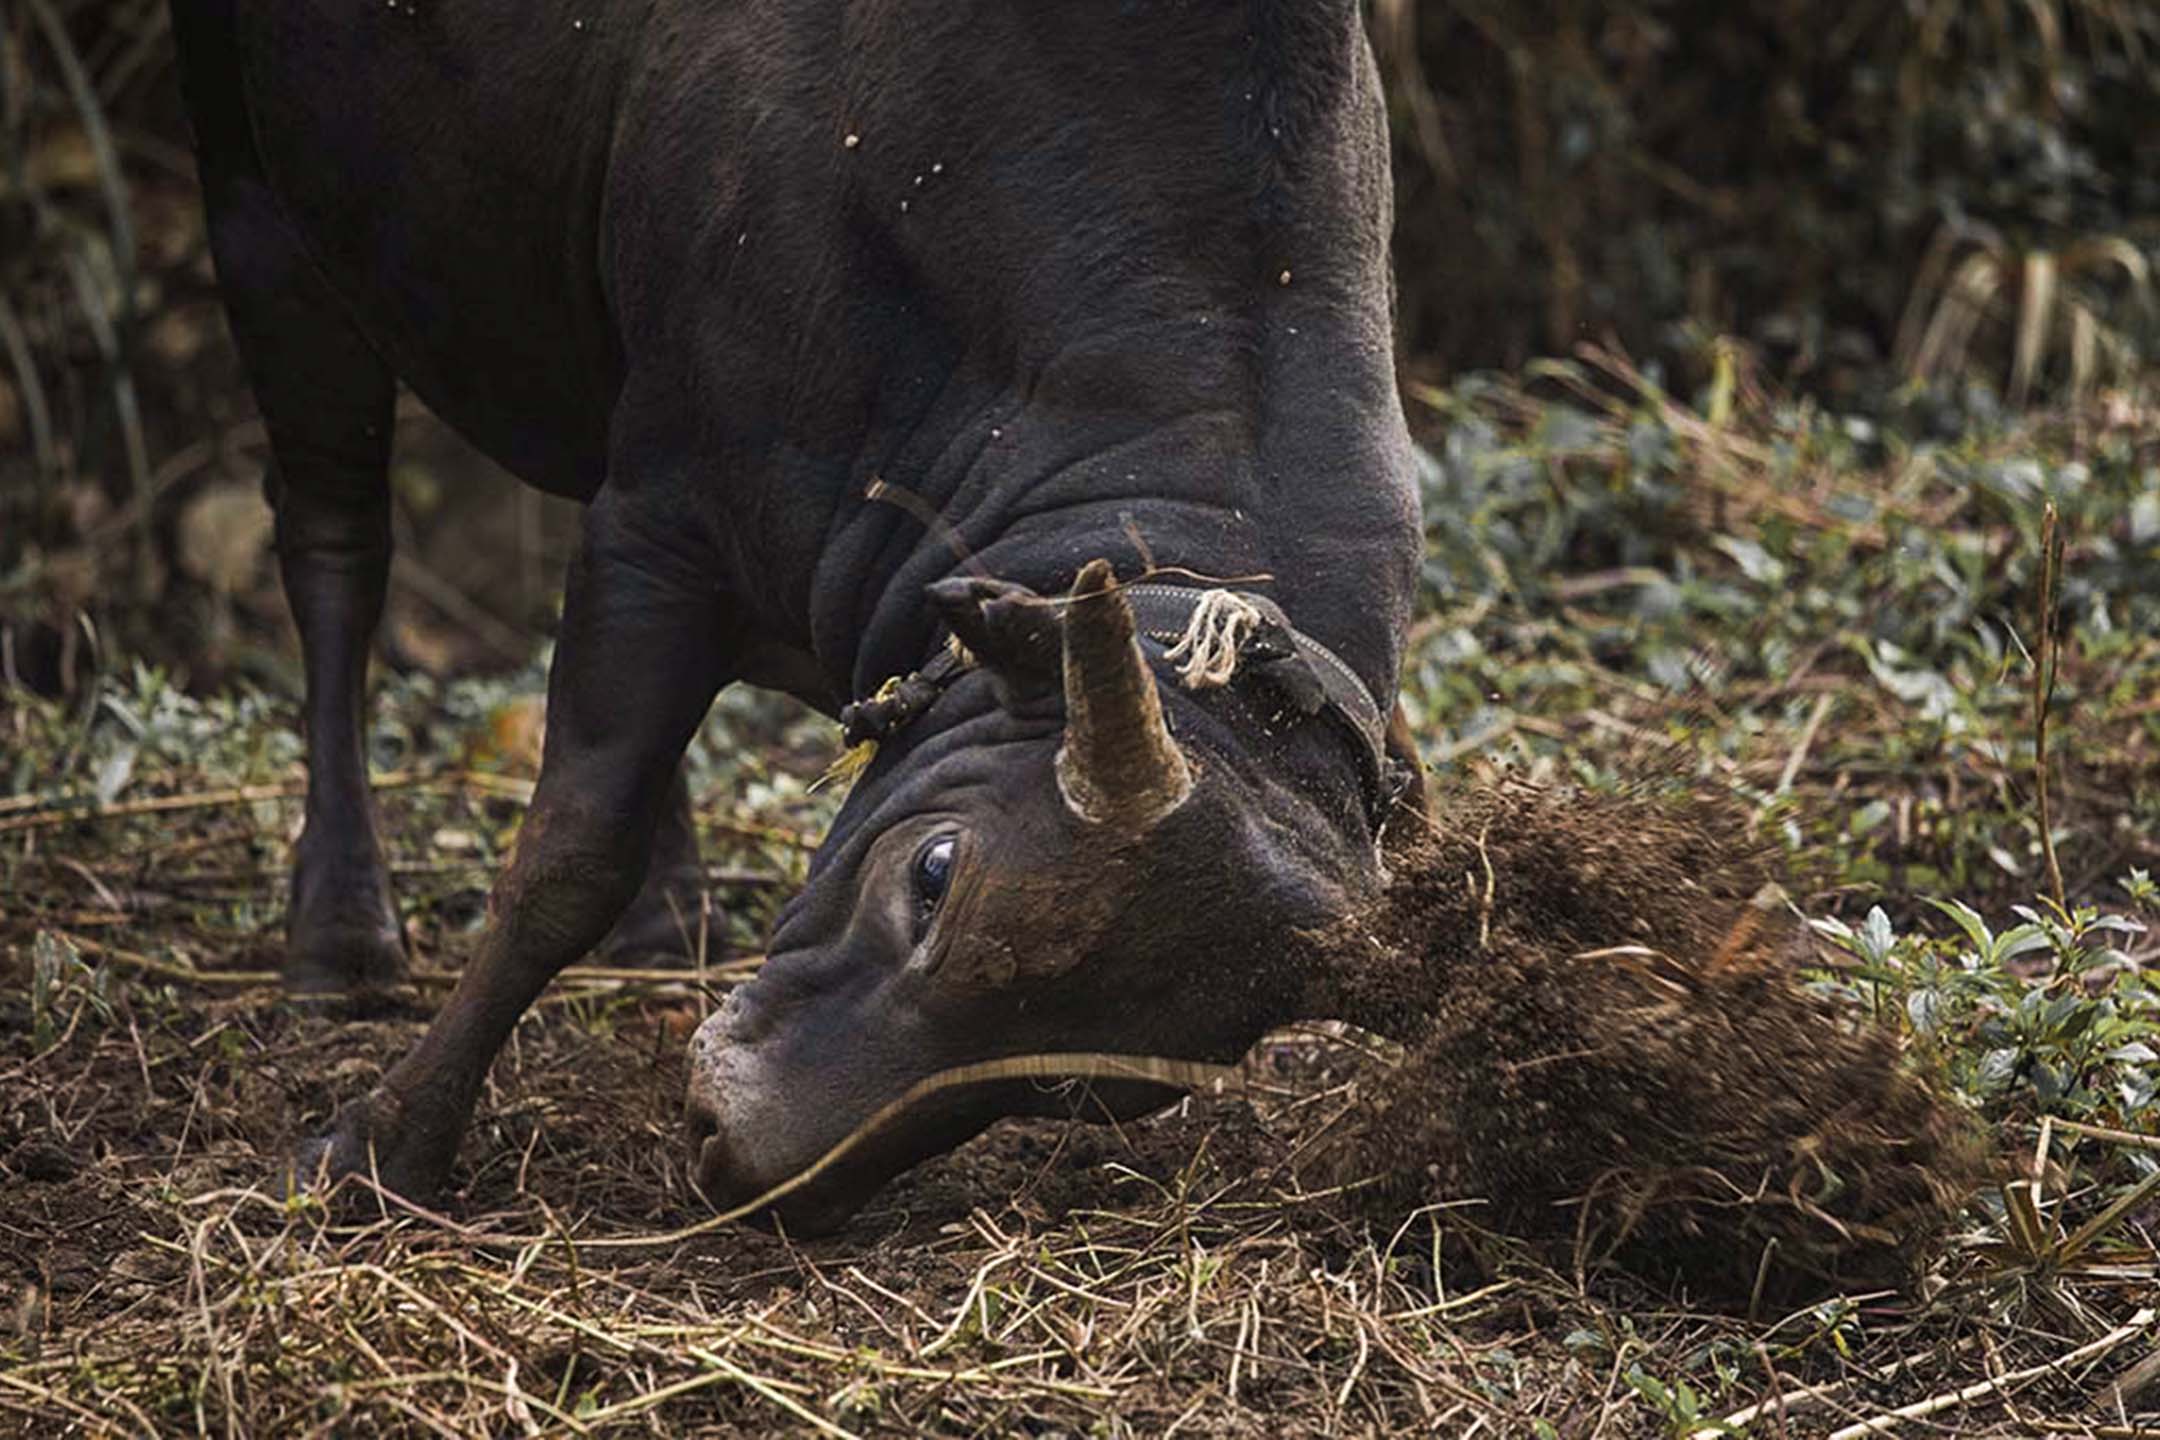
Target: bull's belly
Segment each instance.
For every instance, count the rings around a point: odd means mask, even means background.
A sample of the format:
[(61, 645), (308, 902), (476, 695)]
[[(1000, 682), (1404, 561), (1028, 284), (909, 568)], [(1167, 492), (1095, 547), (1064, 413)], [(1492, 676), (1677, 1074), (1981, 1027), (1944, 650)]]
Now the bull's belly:
[(250, 116), (263, 171), (306, 246), (364, 334), (430, 408), (513, 474), (550, 492), (589, 500), (604, 475), (608, 413), (620, 382), (616, 343), (598, 278), (596, 225), (607, 119), (602, 66), (560, 37), (580, 35), (563, 0), (475, 7), (414, 0), (359, 6), (344, 0), (260, 0), (245, 4), (243, 55)]
[(606, 402), (582, 387), (564, 386), (561, 372), (528, 365), (518, 353), (519, 336), (475, 336), (468, 330), (444, 344), (440, 326), (399, 307), (400, 297), (355, 277), (345, 289), (357, 309), (374, 317), (365, 328), (403, 383), (438, 417), (499, 466), (535, 488), (583, 503), (592, 500), (606, 475)]

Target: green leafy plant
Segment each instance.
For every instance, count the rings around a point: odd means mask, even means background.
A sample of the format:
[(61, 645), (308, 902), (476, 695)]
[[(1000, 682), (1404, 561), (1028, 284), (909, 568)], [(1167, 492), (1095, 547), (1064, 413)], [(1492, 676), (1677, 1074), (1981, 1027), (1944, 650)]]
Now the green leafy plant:
[(1864, 987), (1873, 1015), (1901, 1023), (1961, 1091), (1980, 1104), (2028, 1113), (2102, 1119), (2134, 1126), (2153, 1112), (2156, 997), (2126, 953), (2113, 942), (2146, 934), (2142, 922), (2084, 904), (2062, 912), (2049, 903), (2013, 907), (2019, 922), (1998, 930), (1964, 902), (1934, 900), (1934, 907), (1957, 925), (1957, 940), (1895, 935), (1880, 906), (1857, 928), (1831, 918), (1812, 922), (1817, 933), (1856, 962), (1839, 979)]
[(1701, 1436), (1742, 1436), (1747, 1432), (1706, 1413), (1706, 1398), (1684, 1379), (1661, 1380), (1645, 1371), (1638, 1365), (1631, 1365), (1624, 1377), (1630, 1388), (1644, 1400), (1658, 1418), (1662, 1433), (1672, 1440), (1688, 1440)]
[(85, 1014), (106, 1025), (115, 1017), (108, 970), (86, 963), (71, 940), (48, 931), (39, 931), (33, 942), (30, 991), (31, 1037), (33, 1048), (41, 1051), (55, 1044), (63, 1034), (79, 1025)]

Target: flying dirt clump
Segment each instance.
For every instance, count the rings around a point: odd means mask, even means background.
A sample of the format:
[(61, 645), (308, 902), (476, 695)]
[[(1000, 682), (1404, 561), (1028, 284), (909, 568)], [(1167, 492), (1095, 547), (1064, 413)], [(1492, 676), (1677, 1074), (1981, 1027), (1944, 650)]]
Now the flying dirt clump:
[(1477, 1222), (1542, 1243), (1563, 1264), (1614, 1262), (1653, 1281), (1683, 1280), (1703, 1298), (1794, 1297), (1828, 1288), (1905, 1282), (1978, 1181), (1983, 1149), (1970, 1121), (1907, 1071), (1888, 1032), (1854, 1028), (1800, 988), (1796, 970), (1805, 942), (1773, 881), (1772, 857), (1734, 804), (1694, 796), (1600, 795), (1505, 781), (1445, 805), (1437, 825), (1397, 846), (1386, 904), (1322, 937), (1349, 1019), (1404, 1042), (1406, 1061), (1378, 1082), (1310, 1180), (1373, 1182), (1352, 1193), (1375, 1206), (1484, 1197)]

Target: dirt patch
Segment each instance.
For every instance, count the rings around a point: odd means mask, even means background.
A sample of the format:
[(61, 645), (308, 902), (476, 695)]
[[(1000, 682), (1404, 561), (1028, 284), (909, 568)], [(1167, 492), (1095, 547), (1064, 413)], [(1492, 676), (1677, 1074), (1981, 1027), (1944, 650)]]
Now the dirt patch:
[(1773, 861), (1735, 804), (1684, 793), (1607, 795), (1506, 783), (1459, 798), (1439, 825), (1402, 846), (1385, 907), (1322, 939), (1322, 953), (1346, 958), (1345, 1013), (1408, 1044), (1406, 1062), (1369, 1086), (1359, 1114), (1318, 1164), (1367, 1206), (1484, 1196), (1494, 1228), (1549, 1242), (1574, 1269), (1612, 1259), (1656, 1282), (1677, 1279), (1722, 1304), (1791, 1298), (1828, 1287), (1897, 1287), (1910, 1279), (1978, 1181), (1984, 1152), (1970, 1121), (1905, 1069), (1890, 1035), (1843, 1020), (1799, 985), (1804, 936), (1775, 883)]
[[(60, 1332), (170, 1312), (159, 1288), (185, 1262), (192, 1223), (221, 1216), (242, 1192), (274, 1193), (278, 1158), (410, 1049), (426, 1025), (421, 1008), (365, 1020), (296, 1014), (271, 993), (208, 1001), (167, 992), (122, 992), (109, 1019), (85, 1013), (74, 1033), (25, 1063), (0, 1065), (0, 1281), (37, 1316), (19, 1322)], [(689, 1186), (679, 1156), (685, 1032), (704, 1002), (624, 991), (553, 997), (525, 1021), (497, 1066), (439, 1212), (470, 1228), (528, 1228), (536, 1205), (576, 1224), (660, 1233), (695, 1223), (709, 1212)], [(1187, 1186), (1220, 1191), (1286, 1160), (1293, 1132), (1265, 1125), (1248, 1103), (1193, 1103), (1124, 1127), (1016, 1120), (896, 1181), (842, 1236), (805, 1245), (736, 1225), (696, 1247), (708, 1259), (724, 1254), (727, 1281), (828, 1258), (927, 1245), (986, 1206), (1047, 1222)], [(1253, 1063), (1284, 1081), (1286, 1065), (1305, 1070), (1313, 1045), (1265, 1046)], [(30, 1035), (26, 985), (0, 999), (0, 1034)]]

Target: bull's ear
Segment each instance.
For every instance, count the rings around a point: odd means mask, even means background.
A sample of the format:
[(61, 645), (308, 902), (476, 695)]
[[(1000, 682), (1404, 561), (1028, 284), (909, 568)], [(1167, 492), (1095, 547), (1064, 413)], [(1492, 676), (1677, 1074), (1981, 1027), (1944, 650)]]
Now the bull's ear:
[(931, 583), (925, 592), (943, 620), (978, 663), (990, 670), (1007, 702), (1046, 693), (1057, 685), (1060, 672), (1060, 622), (1054, 605), (1023, 584), (981, 576), (954, 576)]
[(1087, 821), (1145, 829), (1182, 804), (1193, 788), (1190, 768), (1168, 729), (1155, 680), (1138, 643), (1134, 613), (1107, 560), (1097, 559), (1082, 569), (1068, 598), (1063, 633), (1063, 677), (1066, 705), (1066, 732), (1056, 763), (1060, 788), (1070, 810)]

